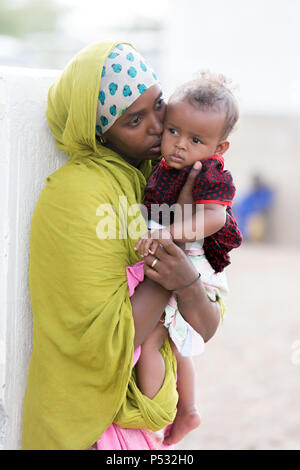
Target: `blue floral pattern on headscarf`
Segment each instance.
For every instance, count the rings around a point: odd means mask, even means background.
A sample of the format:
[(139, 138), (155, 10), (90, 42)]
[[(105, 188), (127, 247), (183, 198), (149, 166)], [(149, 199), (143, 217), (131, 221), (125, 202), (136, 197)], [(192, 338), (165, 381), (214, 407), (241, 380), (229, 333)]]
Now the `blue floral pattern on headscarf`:
[(145, 60), (138, 52), (129, 45), (125, 44), (118, 44), (107, 58), (101, 72), (101, 82), (98, 101), (96, 124), (96, 134), (100, 135), (106, 132), (134, 101), (149, 88), (153, 85), (158, 84), (158, 77)]

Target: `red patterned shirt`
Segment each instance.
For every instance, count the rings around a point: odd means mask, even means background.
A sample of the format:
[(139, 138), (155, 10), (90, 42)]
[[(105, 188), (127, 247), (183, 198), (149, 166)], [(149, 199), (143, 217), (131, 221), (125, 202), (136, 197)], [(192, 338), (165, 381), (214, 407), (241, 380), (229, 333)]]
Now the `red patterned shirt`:
[[(192, 191), (194, 203), (201, 204), (212, 203), (226, 205), (226, 222), (222, 229), (210, 236), (204, 239), (203, 249), (208, 260), (216, 272), (221, 272), (230, 262), (229, 251), (239, 246), (243, 240), (232, 212), (231, 208), (236, 189), (235, 188), (231, 174), (228, 170), (224, 170), (224, 158), (220, 155), (214, 155), (201, 161), (202, 168), (197, 177)], [(170, 206), (176, 203), (180, 192), (193, 165), (191, 165), (179, 170), (170, 167), (164, 157), (155, 167), (149, 179), (145, 189), (143, 203), (146, 207), (148, 212), (148, 218), (154, 220), (159, 223), (162, 223), (161, 211), (158, 207), (154, 210), (153, 204), (159, 205), (166, 204)], [(170, 223), (174, 220), (171, 212)]]

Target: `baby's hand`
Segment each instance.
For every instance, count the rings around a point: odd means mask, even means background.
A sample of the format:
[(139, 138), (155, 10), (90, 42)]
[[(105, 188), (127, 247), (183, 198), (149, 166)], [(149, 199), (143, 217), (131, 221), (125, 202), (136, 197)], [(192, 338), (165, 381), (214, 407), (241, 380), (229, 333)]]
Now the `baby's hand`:
[(166, 229), (153, 229), (148, 231), (148, 233), (141, 237), (137, 243), (134, 249), (136, 250), (140, 249), (141, 257), (147, 256), (150, 252), (150, 254), (154, 255), (160, 243), (159, 242), (162, 238), (167, 239), (172, 239), (170, 232)]
[(159, 245), (159, 241), (148, 238), (143, 239), (141, 238), (138, 243), (139, 244), (135, 247), (136, 251), (138, 249), (140, 249), (141, 256), (144, 257), (148, 255), (149, 253), (153, 255), (155, 254), (156, 250)]

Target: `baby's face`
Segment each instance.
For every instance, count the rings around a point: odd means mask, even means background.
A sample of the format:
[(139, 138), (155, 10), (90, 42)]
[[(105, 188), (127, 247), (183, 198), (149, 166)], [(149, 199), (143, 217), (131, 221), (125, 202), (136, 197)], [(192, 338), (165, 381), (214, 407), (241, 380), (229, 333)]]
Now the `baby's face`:
[(200, 161), (217, 153), (224, 124), (225, 114), (223, 113), (211, 110), (202, 110), (192, 105), (187, 101), (172, 102), (168, 105), (162, 140), (162, 155), (171, 167), (178, 169), (194, 164), (196, 161)]

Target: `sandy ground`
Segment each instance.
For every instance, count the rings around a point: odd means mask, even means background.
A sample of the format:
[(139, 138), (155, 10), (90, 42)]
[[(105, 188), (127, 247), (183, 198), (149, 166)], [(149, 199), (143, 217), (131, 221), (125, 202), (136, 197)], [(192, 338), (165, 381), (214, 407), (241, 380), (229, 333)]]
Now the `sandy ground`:
[(295, 449), (300, 450), (300, 269), (300, 249), (280, 246), (245, 245), (232, 254), (232, 265), (227, 269), (231, 293), (226, 302), (227, 306), (226, 318), (214, 337), (207, 343), (205, 354), (194, 359), (197, 376), (197, 394), (202, 423), (199, 428), (188, 435), (177, 445), (175, 449), (240, 450), (256, 449), (263, 450)]

